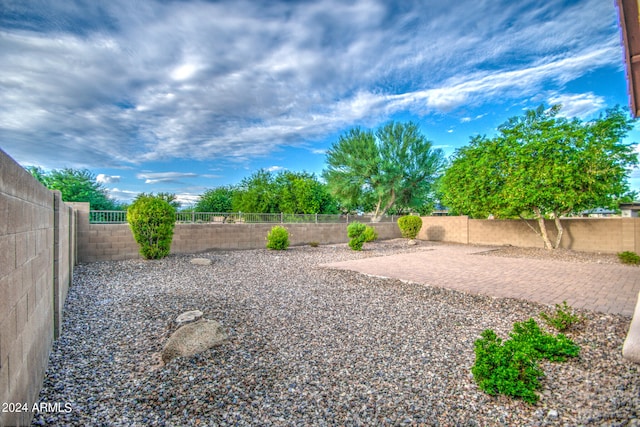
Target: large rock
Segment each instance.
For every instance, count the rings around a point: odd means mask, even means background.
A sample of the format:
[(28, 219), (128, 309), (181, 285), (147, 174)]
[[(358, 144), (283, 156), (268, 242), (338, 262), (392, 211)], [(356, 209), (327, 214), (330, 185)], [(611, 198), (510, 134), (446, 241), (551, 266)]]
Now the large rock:
[(639, 292), (634, 313), (627, 336), (624, 342), (622, 353), (624, 358), (630, 361), (640, 364), (640, 294)]
[(228, 338), (220, 323), (212, 320), (204, 319), (199, 320), (182, 326), (173, 333), (166, 344), (162, 352), (162, 359), (165, 364), (176, 357), (185, 356), (190, 356), (204, 351), (222, 343)]
[(190, 310), (192, 311), (188, 311), (184, 312), (178, 316), (175, 320), (175, 322), (179, 325), (185, 324), (197, 320), (203, 316), (203, 312), (199, 310)]

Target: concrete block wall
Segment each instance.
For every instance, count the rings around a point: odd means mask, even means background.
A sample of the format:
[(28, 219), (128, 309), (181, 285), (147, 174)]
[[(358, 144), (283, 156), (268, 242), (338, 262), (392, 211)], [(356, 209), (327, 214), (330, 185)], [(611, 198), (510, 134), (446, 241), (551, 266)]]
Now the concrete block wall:
[[(37, 399), (48, 362), (48, 358), (57, 326), (53, 323), (61, 320), (62, 305), (71, 279), (72, 270), (68, 267), (70, 211), (59, 202), (63, 228), (56, 239), (55, 195), (43, 186), (4, 152), (0, 149), (0, 402), (26, 402), (30, 408)], [(28, 425), (32, 417), (31, 411), (23, 412), (0, 412), (0, 425)], [(58, 296), (58, 303), (54, 305), (54, 295)], [(55, 241), (61, 246), (55, 250)], [(53, 269), (57, 259), (58, 267)]]
[[(492, 245), (510, 245), (522, 247), (544, 247), (543, 240), (522, 220), (488, 220), (470, 219), (465, 216), (450, 217), (423, 217), (423, 226), (418, 236), (418, 239), (471, 244)], [(640, 254), (640, 218), (568, 218), (562, 220), (564, 231), (560, 247), (575, 250), (589, 252), (617, 253), (624, 251), (633, 251)], [(556, 237), (555, 226), (552, 221), (547, 221), (549, 236), (553, 242)], [(529, 225), (537, 230), (537, 221), (528, 221)]]
[[(227, 224), (214, 223), (216, 224), (176, 224), (170, 253), (194, 253), (219, 249), (251, 249), (264, 248), (266, 244), (266, 236), (274, 224), (247, 224), (243, 223)], [(79, 217), (87, 216), (87, 220), (78, 218), (78, 262), (92, 262), (106, 260), (115, 260), (139, 258), (139, 249), (127, 224), (88, 224), (88, 210), (78, 209)], [(297, 245), (315, 242), (326, 244), (347, 242), (347, 223), (339, 224), (284, 224), (290, 234), (290, 245)], [(381, 239), (388, 239), (402, 237), (396, 223), (379, 223), (374, 225)]]

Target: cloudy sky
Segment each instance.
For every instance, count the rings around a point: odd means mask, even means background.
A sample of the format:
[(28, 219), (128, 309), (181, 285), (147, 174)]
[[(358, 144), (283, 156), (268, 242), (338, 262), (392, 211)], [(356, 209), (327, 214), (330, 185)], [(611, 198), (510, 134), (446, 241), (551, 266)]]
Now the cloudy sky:
[[(46, 168), (89, 168), (118, 200), (127, 200), (139, 192), (174, 192), (186, 203), (208, 188), (236, 183), (260, 168), (321, 173), (326, 151), (340, 134), (354, 126), (375, 127), (390, 120), (415, 120), (429, 139), (449, 155), (476, 134), (494, 135), (496, 127), (508, 118), (540, 104), (563, 103), (565, 115), (589, 119), (613, 105), (629, 105), (617, 11), (614, 0), (462, 0), (454, 2), (435, 0), (209, 1), (173, 0), (2, 0), (0, 18), (0, 147), (21, 164)], [(640, 191), (640, 174), (635, 170), (631, 185)], [(633, 131), (628, 141), (640, 140), (639, 132)]]

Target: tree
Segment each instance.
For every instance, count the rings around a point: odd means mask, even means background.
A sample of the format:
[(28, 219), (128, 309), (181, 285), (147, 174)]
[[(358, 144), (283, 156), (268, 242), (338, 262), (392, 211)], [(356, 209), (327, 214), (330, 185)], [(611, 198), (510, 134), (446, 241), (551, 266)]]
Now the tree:
[(154, 195), (154, 193), (143, 193), (138, 194), (134, 200), (134, 201), (144, 197), (157, 198), (165, 201), (171, 205), (176, 211), (180, 208), (181, 204), (177, 199), (176, 195), (174, 193), (160, 192)]
[(233, 199), (233, 207), (234, 211), (261, 213), (279, 213), (278, 206), (277, 195), (274, 191), (272, 174), (268, 170), (260, 169), (248, 178), (244, 178), (238, 186), (238, 190)]
[(326, 185), (318, 181), (315, 175), (304, 172), (296, 172), (286, 171), (275, 174), (265, 170), (259, 170), (251, 176), (242, 180), (234, 193), (232, 202), (233, 210), (245, 212), (307, 214), (315, 213), (328, 214), (338, 212), (337, 203), (334, 198), (330, 195)]
[(222, 186), (206, 190), (200, 197), (194, 208), (195, 212), (231, 212), (233, 209), (233, 200), (236, 189), (231, 186)]
[[(473, 137), (468, 146), (457, 150), (452, 161), (441, 182), (444, 203), (455, 211), (475, 217), (486, 217), (491, 214), (498, 218), (535, 218), (539, 228), (531, 228), (543, 239), (546, 249), (558, 248), (564, 231), (559, 217), (594, 207), (616, 207), (618, 199), (628, 193), (627, 177), (629, 169), (639, 163), (633, 144), (626, 144), (621, 141), (632, 127), (633, 120), (618, 107), (608, 110), (597, 119), (589, 122), (559, 117), (560, 106), (556, 105), (548, 109), (543, 106), (527, 111), (523, 116), (510, 118), (498, 128), (499, 134), (493, 138)], [(555, 243), (551, 242), (544, 218), (553, 218), (557, 233)]]
[(57, 170), (52, 170), (48, 173), (37, 167), (31, 166), (26, 168), (28, 172), (44, 185), (51, 190), (57, 190), (61, 192), (63, 201), (68, 202), (89, 202), (93, 210), (114, 210), (118, 208), (118, 204), (114, 200), (109, 197), (106, 189), (102, 184), (97, 182), (95, 176), (89, 171), (85, 169), (80, 170), (68, 168)]
[(442, 170), (445, 162), (442, 150), (432, 148), (432, 144), (419, 130), (418, 126), (412, 122), (404, 123), (389, 122), (374, 132), (355, 128), (342, 135), (327, 153), (328, 168), (322, 173), (331, 193), (345, 206), (357, 206), (367, 211), (370, 206), (374, 209), (373, 221), (377, 221), (392, 208), (418, 209), (430, 203), (434, 182)]

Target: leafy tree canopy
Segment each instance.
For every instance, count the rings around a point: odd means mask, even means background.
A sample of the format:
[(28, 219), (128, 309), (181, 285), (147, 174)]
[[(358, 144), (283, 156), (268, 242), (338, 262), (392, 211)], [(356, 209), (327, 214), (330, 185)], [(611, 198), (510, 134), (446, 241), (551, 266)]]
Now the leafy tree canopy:
[(353, 207), (367, 211), (374, 210), (374, 221), (390, 211), (421, 210), (432, 203), (433, 184), (445, 165), (443, 150), (432, 148), (432, 144), (420, 131), (417, 125), (411, 122), (405, 123), (390, 122), (374, 132), (355, 128), (342, 135), (327, 153), (328, 168), (322, 173), (332, 193), (344, 206)]
[(318, 181), (315, 175), (304, 172), (295, 172), (287, 171), (276, 174), (265, 170), (260, 170), (249, 177), (242, 180), (233, 193), (232, 206), (234, 211), (266, 213), (291, 213), (296, 214), (305, 213), (309, 214), (314, 213), (329, 214), (338, 212), (337, 203), (329, 193), (325, 184)]
[[(547, 108), (542, 105), (536, 109), (528, 111), (522, 116), (510, 118), (498, 128), (498, 135), (492, 138), (481, 136), (472, 138), (468, 146), (458, 149), (441, 182), (444, 203), (454, 211), (474, 217), (486, 217), (491, 214), (499, 218), (537, 218), (539, 228), (537, 232), (544, 241), (547, 248), (554, 248), (559, 245), (563, 230), (559, 218), (564, 215), (596, 207), (617, 207), (618, 200), (628, 192), (627, 174), (630, 168), (639, 164), (633, 145), (621, 142), (632, 127), (633, 120), (618, 107), (609, 110), (597, 119), (589, 122), (559, 117), (560, 105)], [(557, 232), (555, 244), (551, 243), (544, 222), (545, 217), (553, 217)]]
[(152, 193), (143, 193), (138, 194), (134, 200), (134, 202), (140, 199), (145, 198), (154, 198), (166, 201), (170, 205), (177, 211), (180, 207), (181, 203), (177, 199), (176, 195), (174, 193), (160, 192), (156, 194)]
[(68, 202), (89, 202), (92, 210), (115, 210), (119, 208), (118, 203), (108, 196), (107, 191), (102, 184), (97, 182), (95, 176), (89, 171), (85, 169), (80, 170), (76, 169), (67, 168), (45, 172), (42, 168), (31, 166), (26, 168), (28, 172), (46, 187), (52, 190), (57, 190), (61, 192), (63, 201)]
[(195, 212), (231, 212), (233, 209), (233, 199), (236, 189), (231, 186), (223, 186), (206, 190), (200, 197), (194, 208)]

